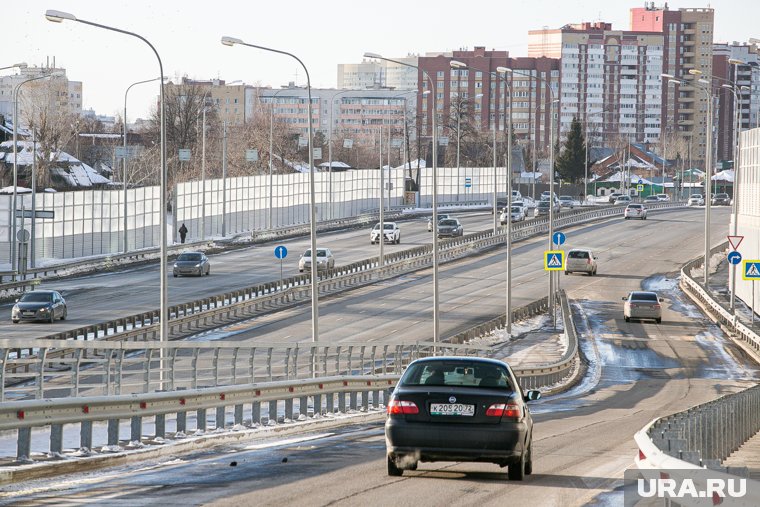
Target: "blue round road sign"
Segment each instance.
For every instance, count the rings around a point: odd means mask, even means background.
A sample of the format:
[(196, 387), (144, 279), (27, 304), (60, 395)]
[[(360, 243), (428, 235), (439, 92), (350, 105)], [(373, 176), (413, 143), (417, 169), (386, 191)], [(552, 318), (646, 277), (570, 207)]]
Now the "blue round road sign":
[(274, 253), (275, 253), (275, 257), (279, 259), (284, 259), (287, 255), (287, 248), (281, 245), (276, 247)]
[(736, 251), (731, 251), (727, 256), (727, 258), (730, 264), (735, 265), (736, 265), (740, 263), (742, 259), (742, 257), (740, 253)]
[(553, 243), (559, 246), (561, 246), (566, 240), (566, 236), (564, 233), (560, 232), (555, 232), (552, 237), (553, 241)]

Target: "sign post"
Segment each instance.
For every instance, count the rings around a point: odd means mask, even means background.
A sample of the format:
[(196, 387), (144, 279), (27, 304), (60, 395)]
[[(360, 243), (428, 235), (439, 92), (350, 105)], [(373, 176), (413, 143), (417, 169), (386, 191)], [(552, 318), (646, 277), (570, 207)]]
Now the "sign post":
[(283, 290), (283, 260), (287, 255), (287, 248), (282, 245), (275, 247), (274, 253), (276, 258), (280, 260), (280, 280), (281, 278), (280, 286), (280, 290)]
[[(735, 299), (736, 277), (736, 266), (741, 260), (741, 256), (738, 252), (738, 249), (745, 236), (738, 236), (728, 235), (727, 238), (729, 242), (730, 248), (733, 251), (728, 254), (728, 260), (732, 265), (730, 275), (730, 310), (735, 316)], [(738, 259), (735, 263), (732, 260), (732, 254), (737, 254), (733, 256), (735, 260), (738, 254)]]

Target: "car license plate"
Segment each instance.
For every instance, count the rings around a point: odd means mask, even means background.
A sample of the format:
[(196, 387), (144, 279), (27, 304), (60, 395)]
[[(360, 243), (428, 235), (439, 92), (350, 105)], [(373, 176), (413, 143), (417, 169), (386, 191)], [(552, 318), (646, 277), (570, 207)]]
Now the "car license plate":
[(31, 316), (35, 315), (35, 312), (33, 311), (25, 311), (24, 310), (23, 315), (27, 316)]
[(467, 416), (474, 416), (474, 405), (464, 404), (459, 404), (433, 403), (430, 407), (430, 411), (431, 415)]

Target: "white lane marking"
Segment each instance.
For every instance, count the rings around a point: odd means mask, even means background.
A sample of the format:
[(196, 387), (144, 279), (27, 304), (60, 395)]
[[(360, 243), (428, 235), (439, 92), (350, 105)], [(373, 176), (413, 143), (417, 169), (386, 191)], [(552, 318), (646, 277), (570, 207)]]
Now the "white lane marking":
[(308, 441), (329, 437), (334, 435), (336, 433), (321, 433), (323, 434), (318, 434), (295, 438), (281, 440), (260, 444), (256, 444), (244, 447), (244, 450), (257, 450), (288, 445)]

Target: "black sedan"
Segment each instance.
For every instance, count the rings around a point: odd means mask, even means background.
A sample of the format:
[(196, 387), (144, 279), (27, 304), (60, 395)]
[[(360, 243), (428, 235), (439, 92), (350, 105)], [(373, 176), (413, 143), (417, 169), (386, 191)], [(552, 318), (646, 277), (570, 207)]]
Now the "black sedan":
[(463, 227), (457, 219), (453, 218), (449, 218), (438, 221), (437, 232), (438, 237), (452, 237), (463, 236)]
[(180, 275), (192, 275), (201, 276), (210, 274), (210, 263), (208, 258), (201, 252), (185, 252), (178, 256), (173, 266), (173, 276), (176, 277)]
[(385, 427), (388, 476), (401, 476), (404, 470), (416, 470), (418, 462), (449, 461), (488, 462), (508, 467), (508, 477), (512, 480), (521, 480), (532, 472), (532, 434), (533, 424), (527, 402), (541, 398), (539, 391), (527, 391), (524, 395), (510, 367), (506, 363), (492, 359), (465, 357), (432, 357), (418, 360), (410, 364), (391, 395), (387, 408), (387, 417)]
[(12, 322), (17, 323), (22, 320), (37, 321), (46, 321), (52, 323), (57, 319), (65, 320), (67, 316), (67, 306), (65, 301), (59, 292), (50, 290), (38, 290), (26, 293), (19, 299), (16, 302), (12, 309)]
[(717, 193), (713, 195), (711, 201), (711, 205), (717, 206), (718, 205), (722, 205), (727, 206), (731, 204), (731, 200), (730, 196), (726, 193)]

